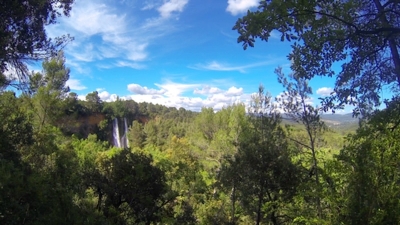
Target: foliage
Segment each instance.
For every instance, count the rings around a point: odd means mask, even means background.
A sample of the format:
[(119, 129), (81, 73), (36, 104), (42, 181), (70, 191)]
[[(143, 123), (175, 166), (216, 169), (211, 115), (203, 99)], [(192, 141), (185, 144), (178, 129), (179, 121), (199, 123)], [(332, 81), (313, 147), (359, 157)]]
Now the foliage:
[(30, 77), (30, 86), (29, 90), (31, 98), (26, 96), (25, 100), (35, 120), (35, 123), (40, 129), (47, 124), (55, 125), (55, 122), (64, 114), (62, 101), (59, 100), (64, 99), (69, 91), (69, 87), (65, 86), (69, 76), (70, 70), (65, 65), (65, 58), (63, 52), (59, 52), (57, 55), (43, 62), (43, 73), (37, 73)]
[[(0, 224), (261, 224), (399, 224), (399, 218), (398, 129), (400, 114), (398, 97), (388, 102), (385, 110), (378, 110), (362, 123), (357, 132), (349, 135), (343, 148), (343, 134), (328, 130), (320, 118), (320, 108), (312, 106), (308, 100), (312, 92), (306, 80), (299, 71), (287, 77), (278, 69), (279, 80), (286, 89), (279, 102), (273, 103), (269, 94), (260, 85), (259, 93), (252, 96), (252, 101), (247, 110), (243, 104), (229, 106), (217, 111), (204, 107), (200, 113), (152, 104), (119, 99), (114, 102), (102, 102), (97, 92), (89, 93), (86, 101), (82, 101), (65, 86), (69, 73), (62, 53), (43, 62), (43, 72), (34, 74), (30, 80), (30, 92), (17, 96), (11, 91), (0, 91)], [(116, 118), (131, 125), (128, 133), (131, 148), (112, 148), (112, 121)], [(287, 113), (280, 116), (277, 109), (282, 109)], [(282, 117), (291, 123), (282, 124)]]
[(129, 135), (128, 135), (130, 146), (131, 144), (132, 148), (141, 148), (144, 146), (144, 142), (146, 138), (146, 136), (143, 130), (143, 125), (136, 121), (133, 121), (131, 128), (129, 131)]
[(227, 160), (227, 163), (222, 172), (222, 183), (231, 190), (231, 198), (232, 210), (231, 221), (234, 225), (237, 219), (235, 215), (237, 198), (246, 213), (258, 224), (266, 222), (267, 223), (278, 224), (285, 223), (288, 219), (282, 207), (284, 203), (290, 202), (296, 192), (296, 188), (299, 181), (299, 169), (297, 165), (293, 164), (291, 159), (288, 140), (282, 127), (280, 115), (276, 113), (274, 108), (271, 103), (271, 99), (268, 94), (264, 95), (263, 87), (261, 86), (257, 95), (253, 95), (253, 101), (250, 109), (252, 117), (246, 118), (251, 121), (250, 125), (243, 127), (243, 132), (239, 137), (237, 153), (232, 158)]
[(96, 160), (98, 165), (98, 178), (94, 180), (91, 186), (98, 196), (98, 206), (103, 212), (105, 217), (115, 222), (121, 220), (127, 220), (131, 224), (146, 223), (159, 220), (160, 212), (161, 207), (170, 199), (163, 199), (163, 195), (167, 192), (167, 187), (165, 184), (165, 177), (162, 171), (152, 165), (152, 159), (140, 153), (132, 153), (127, 148), (118, 152), (110, 152), (111, 150), (101, 153)]
[(400, 145), (398, 140), (400, 111), (399, 99), (396, 98), (387, 103), (387, 109), (375, 113), (372, 119), (362, 127), (357, 130), (357, 133), (348, 137), (348, 143), (341, 151), (339, 158), (343, 163), (346, 170), (345, 176), (348, 181), (348, 185), (346, 191), (347, 202), (342, 214), (343, 221), (347, 221), (346, 224), (398, 224), (400, 221), (400, 214), (398, 213), (400, 208), (399, 196), (400, 190), (398, 184), (400, 180), (400, 174), (398, 170), (399, 164)]
[(102, 108), (102, 101), (99, 96), (97, 91), (94, 91), (94, 92), (87, 94), (86, 98), (86, 102), (85, 102), (88, 109), (92, 112), (101, 112)]
[[(0, 74), (6, 73), (6, 71), (10, 72), (14, 69), (20, 81), (26, 81), (27, 75), (27, 69), (24, 63), (28, 60), (35, 60), (47, 58), (56, 54), (58, 50), (72, 39), (68, 36), (59, 37), (54, 40), (48, 38), (45, 30), (45, 26), (56, 23), (57, 18), (62, 15), (68, 16), (74, 0), (32, 0), (26, 1), (10, 0), (2, 3), (0, 7)], [(9, 84), (8, 80), (5, 84)], [(5, 83), (0, 83), (1, 86)]]
[[(239, 18), (233, 28), (239, 32), (238, 42), (242, 42), (245, 49), (249, 46), (253, 47), (257, 37), (267, 42), (271, 37), (272, 32), (278, 32), (281, 36), (281, 41), (287, 40), (292, 43), (292, 51), (288, 56), (292, 63), (292, 70), (299, 72), (302, 78), (310, 79), (315, 76), (336, 76), (335, 93), (325, 100), (325, 105), (330, 108), (337, 99), (339, 107), (346, 103), (355, 105), (355, 113), (367, 114), (372, 107), (380, 105), (379, 91), (386, 85), (391, 85), (396, 91), (400, 85), (400, 74), (399, 37), (400, 33), (399, 20), (400, 3), (396, 1), (370, 1), (366, 0), (326, 1), (285, 1), (274, 0), (270, 1), (260, 1), (258, 11), (250, 11), (243, 18)], [(333, 64), (338, 63), (342, 65), (342, 71), (335, 73)]]
[[(312, 196), (315, 201), (316, 214), (318, 219), (318, 223), (322, 223), (324, 217), (323, 213), (321, 195), (322, 191), (321, 178), (321, 173), (323, 170), (319, 164), (319, 152), (320, 144), (322, 141), (322, 135), (326, 129), (324, 122), (320, 118), (320, 109), (311, 105), (309, 102), (312, 91), (307, 79), (301, 76), (301, 72), (295, 72), (286, 77), (281, 68), (277, 68), (275, 72), (278, 76), (278, 81), (284, 86), (285, 91), (281, 96), (277, 98), (278, 102), (282, 105), (283, 109), (288, 117), (297, 123), (302, 125), (305, 135), (299, 136), (293, 136), (288, 138), (296, 145), (297, 153), (300, 153), (299, 161), (301, 161), (308, 170), (309, 178), (314, 177), (314, 184), (308, 182), (309, 191), (304, 191), (303, 193), (305, 198)], [(304, 151), (310, 152), (311, 157), (305, 156)], [(304, 213), (301, 217), (308, 218)], [(302, 205), (301, 208), (307, 208)], [(310, 218), (314, 218), (313, 214)]]

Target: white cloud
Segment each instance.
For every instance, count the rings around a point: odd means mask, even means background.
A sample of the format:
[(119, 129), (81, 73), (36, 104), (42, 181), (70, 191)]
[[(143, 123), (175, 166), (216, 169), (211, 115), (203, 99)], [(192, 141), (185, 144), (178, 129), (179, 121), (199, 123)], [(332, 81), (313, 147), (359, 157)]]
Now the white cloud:
[(99, 34), (117, 33), (126, 26), (125, 19), (125, 15), (120, 15), (111, 11), (109, 6), (102, 4), (95, 3), (88, 1), (79, 1), (73, 9), (71, 13), (70, 19), (65, 20), (67, 24), (75, 28), (75, 30), (79, 32), (88, 36)]
[(97, 89), (99, 98), (103, 101), (108, 102), (112, 102), (118, 100), (116, 99), (126, 100), (130, 98), (126, 97), (119, 97), (119, 96), (115, 94), (111, 94), (108, 92), (100, 88)]
[[(202, 107), (210, 107), (215, 110), (219, 110), (230, 105), (238, 103), (247, 103), (251, 95), (242, 93), (244, 88), (232, 86), (226, 90), (215, 86), (202, 84), (190, 83), (178, 83), (167, 80), (160, 84), (154, 84), (160, 89), (153, 89), (137, 84), (129, 84), (127, 88), (132, 94), (121, 96), (119, 98), (124, 100), (131, 99), (137, 102), (150, 102), (154, 104), (160, 104), (169, 107), (184, 108), (195, 111), (200, 111)], [(116, 94), (112, 94), (102, 88), (97, 89), (100, 98), (104, 101), (114, 101), (118, 98)], [(200, 97), (191, 97), (190, 94), (198, 94), (203, 95)], [(81, 99), (85, 99), (85, 96), (80, 96)]]
[(146, 48), (148, 44), (146, 43), (144, 44), (137, 44), (130, 46), (132, 47), (134, 51), (131, 51), (127, 53), (127, 58), (133, 61), (141, 61), (146, 59), (148, 54), (145, 51)]
[(270, 33), (270, 38), (275, 39), (279, 39), (280, 41), (281, 35), (278, 31), (274, 30), (273, 29)]
[(119, 95), (114, 94), (110, 95), (109, 99), (105, 101), (116, 101), (118, 98), (121, 99), (125, 100), (125, 98), (120, 98), (117, 96)]
[(157, 2), (148, 0), (146, 0), (145, 2), (144, 0), (143, 7), (142, 6), (141, 10), (149, 10), (153, 9), (158, 5)]
[(201, 88), (203, 89), (197, 89), (197, 88), (192, 92), (195, 94), (207, 95), (212, 94), (217, 94), (222, 92), (223, 91), (216, 87), (211, 87), (207, 85), (203, 87)]
[(110, 94), (106, 91), (98, 91), (98, 96), (99, 96), (101, 100), (105, 101), (109, 99), (110, 98)]
[(145, 68), (145, 65), (140, 64), (135, 62), (121, 61), (117, 61), (115, 65), (119, 67), (129, 67), (135, 69), (141, 69)]
[(217, 104), (224, 103), (228, 104), (228, 102), (229, 104), (232, 100), (233, 99), (224, 93), (222, 93), (218, 94), (212, 95), (208, 97), (208, 100)]
[(142, 87), (141, 85), (132, 83), (134, 84), (128, 84), (128, 90), (133, 93), (141, 95), (161, 95), (165, 93), (166, 91), (167, 90), (162, 90), (150, 89), (146, 87)]
[[(17, 74), (17, 70), (14, 68), (16, 67), (14, 67), (9, 64), (7, 64), (7, 70), (5, 70), (3, 74), (4, 74), (5, 77), (9, 80), (14, 80), (18, 78)], [(39, 70), (37, 71), (35, 72), (42, 72)], [(32, 69), (29, 70), (32, 71)]]
[(75, 61), (91, 62), (97, 59), (101, 58), (95, 50), (93, 44), (91, 43), (87, 43), (86, 45), (78, 49), (72, 48), (68, 52), (68, 54), (70, 54), (74, 56)]
[[(135, 14), (130, 10), (126, 10), (122, 7), (118, 7), (110, 4), (110, 1), (88, 1), (76, 1), (72, 9), (69, 17), (62, 17), (58, 20), (59, 24), (51, 25), (47, 28), (48, 36), (52, 38), (60, 36), (68, 33), (75, 38), (73, 42), (69, 43), (65, 48), (65, 52), (69, 61), (75, 63), (70, 65), (79, 72), (84, 68), (86, 63), (97, 61), (98, 68), (126, 67), (130, 67), (134, 69), (143, 69), (144, 63), (138, 64), (138, 62), (145, 62), (149, 57), (148, 47), (156, 40), (176, 30), (174, 27), (174, 20), (167, 19), (171, 14), (182, 12), (189, 0), (149, 1), (144, 2), (144, 8), (150, 10), (157, 10), (161, 15), (148, 14), (148, 17), (135, 17)], [(129, 9), (136, 7), (129, 4)]]
[(226, 9), (226, 11), (230, 12), (232, 15), (236, 15), (247, 11), (249, 9), (253, 7), (255, 7), (259, 5), (259, 0), (228, 0), (228, 5)]
[(219, 110), (225, 107), (235, 103), (242, 102), (246, 101), (240, 97), (229, 97), (221, 93), (221, 94), (212, 95), (206, 98), (195, 97), (179, 96), (166, 96), (164, 95), (155, 97), (151, 95), (130, 95), (129, 98), (135, 101), (140, 102), (150, 102), (154, 104), (159, 104), (164, 105), (168, 107), (174, 107), (178, 108), (182, 107), (186, 109), (196, 111), (200, 111), (202, 107), (210, 107), (215, 110)]
[(165, 1), (163, 5), (158, 8), (158, 10), (163, 18), (169, 18), (173, 12), (182, 12), (185, 6), (188, 2), (188, 0), (167, 0), (169, 1)]
[(243, 94), (243, 88), (230, 87), (226, 93), (229, 96), (238, 96)]
[(68, 87), (72, 90), (83, 90), (87, 88), (87, 87), (81, 84), (79, 80), (75, 79), (70, 79), (66, 82), (66, 86), (70, 86)]
[[(111, 6), (105, 4), (92, 1), (77, 1), (71, 11), (70, 17), (60, 19), (60, 24), (48, 27), (49, 36), (53, 37), (61, 35), (65, 33), (70, 33), (75, 39), (65, 50), (67, 54), (71, 56), (74, 61), (87, 62), (120, 56), (127, 58), (133, 61), (143, 60), (147, 57), (146, 48), (147, 44), (146, 39), (131, 34), (132, 29), (139, 29), (136, 27), (132, 28), (126, 14), (117, 11)], [(96, 40), (97, 45), (93, 45), (94, 37)]]
[(189, 68), (203, 70), (223, 71), (237, 71), (242, 73), (246, 72), (245, 71), (243, 66), (239, 66), (233, 67), (235, 66), (230, 66), (219, 63), (215, 61), (214, 61), (207, 64), (197, 64), (194, 66), (189, 66)]
[(84, 95), (78, 95), (78, 99), (84, 101), (86, 100), (86, 96)]
[(66, 61), (66, 63), (69, 68), (74, 68), (71, 70), (75, 73), (84, 74), (84, 75), (88, 75), (92, 72), (91, 71), (90, 67), (87, 67), (80, 63), (76, 61), (71, 59), (72, 58), (68, 58)]
[(278, 59), (273, 59), (267, 61), (261, 62), (245, 65), (237, 66), (233, 66), (217, 62), (218, 61), (213, 61), (209, 63), (205, 64), (197, 64), (193, 66), (188, 67), (194, 69), (199, 70), (203, 70), (222, 71), (237, 71), (241, 73), (245, 73), (247, 69), (262, 66), (269, 65), (275, 63), (277, 63)]
[(332, 88), (328, 87), (324, 87), (320, 88), (315, 92), (319, 95), (320, 95), (324, 97), (329, 96), (335, 91)]
[(191, 91), (195, 88), (201, 85), (197, 84), (187, 84), (177, 83), (169, 81), (164, 82), (166, 83), (160, 84), (155, 84), (155, 85), (164, 90), (166, 90), (165, 95), (171, 97), (180, 96), (181, 94), (190, 90)]

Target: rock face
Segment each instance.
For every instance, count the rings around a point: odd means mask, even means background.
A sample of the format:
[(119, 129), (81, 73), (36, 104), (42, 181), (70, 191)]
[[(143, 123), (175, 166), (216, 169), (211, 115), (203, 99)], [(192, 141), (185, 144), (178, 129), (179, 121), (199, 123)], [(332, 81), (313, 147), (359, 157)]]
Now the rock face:
[(59, 120), (57, 126), (65, 133), (70, 134), (74, 134), (81, 138), (85, 138), (90, 134), (98, 133), (99, 131), (99, 126), (102, 121), (106, 119), (105, 115), (101, 113), (96, 113), (88, 115), (72, 116), (66, 116)]
[(98, 139), (102, 141), (106, 141), (110, 143), (110, 145), (121, 148), (128, 148), (130, 147), (128, 139), (129, 125), (133, 120), (137, 120), (141, 123), (148, 123), (149, 118), (145, 116), (140, 116), (132, 118), (127, 117), (110, 119), (110, 117), (102, 113), (94, 113), (89, 115), (70, 115), (64, 116), (58, 120), (55, 125), (61, 129), (64, 134), (70, 135), (74, 135), (79, 138), (87, 138), (89, 134), (96, 134)]

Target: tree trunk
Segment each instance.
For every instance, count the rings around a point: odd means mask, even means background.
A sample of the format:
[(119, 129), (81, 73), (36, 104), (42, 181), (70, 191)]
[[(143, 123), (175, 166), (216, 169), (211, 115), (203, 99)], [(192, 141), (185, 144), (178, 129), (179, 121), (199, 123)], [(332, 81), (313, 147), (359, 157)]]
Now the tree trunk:
[(236, 197), (236, 192), (235, 183), (233, 183), (233, 187), (231, 191), (231, 200), (232, 204), (231, 219), (231, 223), (232, 225), (236, 224), (235, 211), (236, 211), (235, 207)]
[[(393, 37), (388, 37), (389, 46), (391, 53), (393, 61), (395, 68), (395, 72), (398, 84), (399, 89), (400, 87), (400, 58), (398, 50), (396, 45), (396, 41)], [(390, 28), (390, 24), (385, 15), (385, 10), (380, 1), (378, 0), (374, 0), (375, 5), (377, 9), (381, 15), (379, 18), (384, 26), (385, 27)]]
[(261, 221), (261, 210), (262, 206), (263, 192), (263, 185), (261, 185), (261, 189), (258, 197), (259, 197), (258, 201), (257, 210), (257, 219), (256, 224), (259, 225)]

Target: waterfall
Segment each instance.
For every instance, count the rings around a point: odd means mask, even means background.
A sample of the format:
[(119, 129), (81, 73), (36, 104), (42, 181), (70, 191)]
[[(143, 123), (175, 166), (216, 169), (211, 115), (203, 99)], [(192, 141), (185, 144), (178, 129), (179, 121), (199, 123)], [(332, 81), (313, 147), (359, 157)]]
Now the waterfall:
[(116, 117), (113, 122), (113, 138), (114, 146), (120, 148), (129, 148), (128, 133), (128, 127), (126, 118), (124, 118), (124, 122), (123, 127), (124, 125), (123, 133), (122, 137), (120, 137), (119, 124), (118, 120)]
[(118, 124), (118, 120), (116, 117), (113, 122), (113, 136), (114, 146), (117, 147), (121, 147), (120, 137), (119, 132)]
[(125, 147), (129, 148), (130, 146), (129, 147), (128, 133), (128, 129), (127, 120), (124, 116), (124, 137), (123, 135), (124, 139), (124, 147)]

